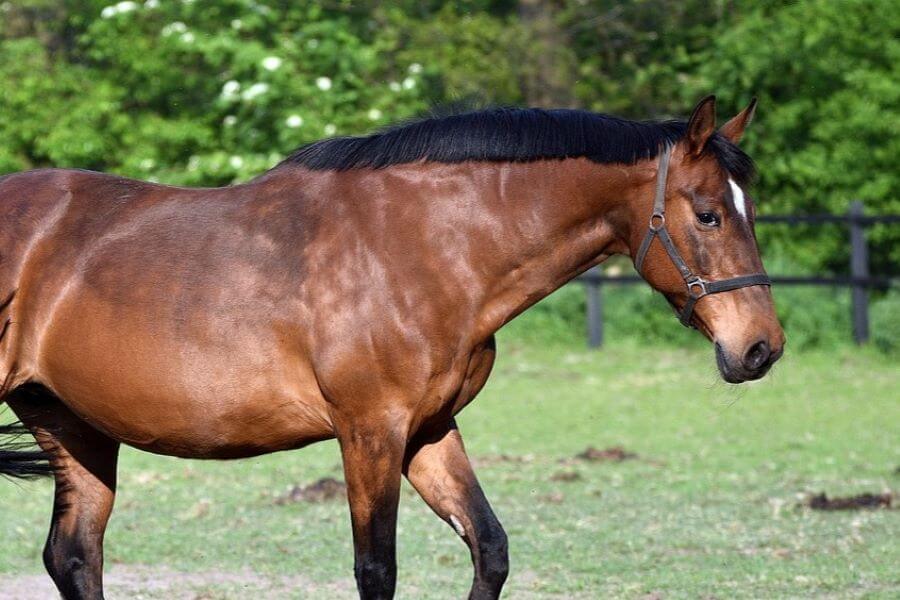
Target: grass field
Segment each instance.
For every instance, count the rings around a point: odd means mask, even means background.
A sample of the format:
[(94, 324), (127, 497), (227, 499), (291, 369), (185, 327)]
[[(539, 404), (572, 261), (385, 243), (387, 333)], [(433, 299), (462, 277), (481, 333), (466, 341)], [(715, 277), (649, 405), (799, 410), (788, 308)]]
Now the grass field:
[[(711, 352), (614, 347), (600, 352), (520, 345), (501, 339), (499, 363), (484, 393), (461, 415), (460, 424), (484, 487), (510, 537), (512, 571), (506, 594), (511, 598), (900, 598), (900, 510), (821, 512), (799, 506), (807, 494), (823, 491), (835, 496), (900, 490), (900, 366), (883, 356), (851, 349), (827, 354), (788, 354), (765, 381), (734, 388), (718, 382)], [(122, 457), (120, 490), (106, 545), (110, 598), (354, 598), (351, 545), (347, 510), (343, 501), (275, 503), (293, 485), (341, 475), (336, 444), (325, 443), (301, 451), (230, 463), (183, 461), (125, 450)], [(462, 598), (472, 573), (464, 545), (406, 486), (400, 505), (398, 598)], [(50, 598), (39, 558), (51, 503), (49, 483), (0, 484), (0, 597)], [(621, 462), (589, 462), (572, 458), (587, 447), (621, 446), (639, 457)]]

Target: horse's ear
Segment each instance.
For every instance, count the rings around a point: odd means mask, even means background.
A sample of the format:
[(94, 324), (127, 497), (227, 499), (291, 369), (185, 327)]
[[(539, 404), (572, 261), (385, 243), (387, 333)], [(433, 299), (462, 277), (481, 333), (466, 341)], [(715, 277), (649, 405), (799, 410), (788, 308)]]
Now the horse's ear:
[(715, 131), (716, 119), (716, 114), (715, 105), (716, 99), (714, 95), (709, 95), (701, 100), (696, 106), (688, 123), (686, 137), (687, 144), (689, 153), (696, 156), (702, 153), (707, 141)]
[(742, 137), (746, 128), (752, 120), (757, 106), (757, 98), (753, 97), (747, 107), (726, 123), (719, 129), (719, 133), (734, 143), (738, 143)]

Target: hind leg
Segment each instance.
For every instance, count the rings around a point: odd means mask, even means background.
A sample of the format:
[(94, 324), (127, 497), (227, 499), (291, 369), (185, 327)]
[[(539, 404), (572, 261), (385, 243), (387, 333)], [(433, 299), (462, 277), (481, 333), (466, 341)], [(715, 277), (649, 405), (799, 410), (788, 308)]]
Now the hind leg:
[(113, 504), (116, 482), (116, 468), (119, 444), (95, 430), (52, 396), (13, 393), (6, 401), (22, 423), (30, 429), (40, 446), (50, 459), (56, 483), (54, 505), (50, 531), (44, 551), (44, 564), (65, 600), (102, 599), (103, 536)]

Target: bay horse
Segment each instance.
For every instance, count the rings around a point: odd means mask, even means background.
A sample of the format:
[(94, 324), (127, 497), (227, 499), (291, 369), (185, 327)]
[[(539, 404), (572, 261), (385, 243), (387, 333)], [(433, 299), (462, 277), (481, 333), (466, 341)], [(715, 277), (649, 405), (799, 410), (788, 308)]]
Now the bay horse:
[(65, 599), (102, 599), (102, 543), (116, 488), (117, 455), (121, 443), (146, 451), (185, 458), (230, 459), (292, 449), (330, 438), (339, 440), (348, 492), (359, 594), (366, 599), (393, 597), (396, 577), (395, 534), (401, 479), (405, 475), (427, 504), (468, 544), (475, 569), (470, 598), (497, 598), (508, 575), (507, 538), (478, 484), (453, 417), (483, 388), (495, 359), (495, 331), (578, 274), (617, 253), (632, 256), (641, 275), (714, 344), (720, 375), (734, 383), (762, 377), (782, 352), (784, 339), (754, 238), (754, 205), (747, 193), (753, 163), (736, 145), (754, 114), (755, 101), (717, 130), (714, 96), (700, 101), (688, 121), (636, 122), (576, 110), (490, 109), (407, 123), (370, 136), (327, 139), (305, 147), (249, 183), (217, 189), (185, 189), (79, 170), (44, 169), (4, 176), (0, 182), (0, 395), (19, 420), (2, 431), (30, 430), (41, 452), (8, 446), (0, 458), (0, 474), (24, 476), (48, 470), (56, 480), (55, 504), (43, 563)]

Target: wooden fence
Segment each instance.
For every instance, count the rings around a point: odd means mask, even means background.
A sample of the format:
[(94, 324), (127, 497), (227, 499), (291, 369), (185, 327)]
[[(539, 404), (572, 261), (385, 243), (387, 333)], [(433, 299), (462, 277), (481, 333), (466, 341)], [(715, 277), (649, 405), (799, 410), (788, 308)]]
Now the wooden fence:
[[(897, 277), (870, 275), (868, 249), (864, 229), (875, 224), (900, 224), (900, 215), (865, 216), (862, 201), (853, 201), (846, 214), (786, 215), (762, 215), (756, 218), (757, 223), (780, 223), (790, 225), (835, 223), (847, 225), (851, 250), (850, 263), (850, 276), (789, 276), (777, 275), (771, 276), (773, 284), (782, 285), (851, 287), (851, 305), (854, 341), (859, 344), (867, 342), (869, 337), (868, 290), (872, 288), (885, 288), (897, 282)], [(608, 284), (629, 284), (644, 283), (639, 275), (607, 276), (597, 267), (580, 276), (577, 280), (585, 285), (587, 296), (587, 339), (589, 347), (596, 348), (603, 345), (603, 319), (602, 286)]]

